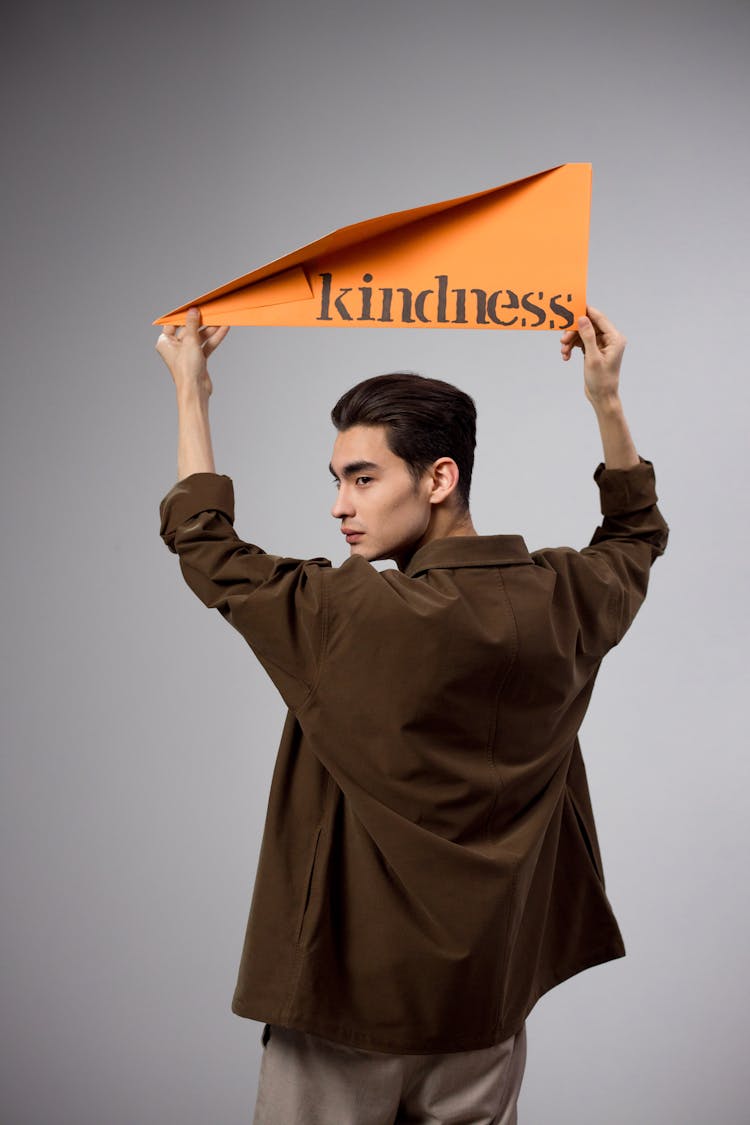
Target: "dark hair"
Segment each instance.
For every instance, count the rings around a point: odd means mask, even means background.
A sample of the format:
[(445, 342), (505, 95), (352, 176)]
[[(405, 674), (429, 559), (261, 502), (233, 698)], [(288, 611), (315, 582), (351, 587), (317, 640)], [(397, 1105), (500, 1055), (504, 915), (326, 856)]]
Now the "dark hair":
[(460, 508), (468, 510), (470, 488), (476, 440), (476, 406), (471, 396), (447, 382), (407, 372), (393, 372), (372, 377), (360, 382), (340, 397), (331, 412), (331, 418), (337, 430), (342, 431), (357, 425), (385, 425), (388, 449), (405, 461), (416, 485), (427, 468), (440, 457), (451, 457), (460, 469), (457, 490)]

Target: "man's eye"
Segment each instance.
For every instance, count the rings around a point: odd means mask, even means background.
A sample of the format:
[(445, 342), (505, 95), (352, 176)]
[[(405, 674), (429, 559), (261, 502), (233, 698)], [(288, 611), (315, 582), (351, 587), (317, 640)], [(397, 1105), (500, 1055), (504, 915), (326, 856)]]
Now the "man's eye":
[(357, 478), (356, 479), (357, 482), (362, 481), (369, 481), (373, 478), (371, 478), (367, 476), (361, 476)]

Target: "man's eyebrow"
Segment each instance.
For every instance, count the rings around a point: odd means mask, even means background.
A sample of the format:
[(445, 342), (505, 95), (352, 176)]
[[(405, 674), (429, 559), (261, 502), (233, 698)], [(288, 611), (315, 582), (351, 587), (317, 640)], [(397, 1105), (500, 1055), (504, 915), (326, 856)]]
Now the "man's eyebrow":
[[(378, 470), (382, 467), (376, 463), (364, 460), (348, 463), (342, 470), (344, 478), (348, 478), (364, 470)], [(338, 479), (331, 463), (329, 463), (329, 470), (334, 478)]]

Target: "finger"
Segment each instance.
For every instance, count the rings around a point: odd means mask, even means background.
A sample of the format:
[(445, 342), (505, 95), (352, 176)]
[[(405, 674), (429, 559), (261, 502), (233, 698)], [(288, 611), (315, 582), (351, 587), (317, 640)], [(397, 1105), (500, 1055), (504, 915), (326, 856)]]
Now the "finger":
[(617, 331), (615, 327), (601, 311), (591, 306), (587, 306), (587, 313), (599, 333), (610, 333), (615, 334)]
[(196, 307), (192, 307), (187, 310), (186, 316), (185, 327), (183, 337), (192, 337), (199, 342), (199, 334), (198, 332), (201, 321), (201, 315), (200, 310)]
[(578, 331), (582, 341), (583, 350), (585, 354), (590, 354), (597, 350), (597, 344), (595, 327), (591, 319), (587, 316), (582, 316), (578, 318)]
[(219, 326), (208, 326), (200, 328), (200, 334), (202, 341), (204, 344), (214, 337), (216, 333), (220, 331)]
[(207, 339), (203, 345), (203, 351), (206, 356), (212, 353), (215, 348), (219, 345), (229, 332), (229, 326), (221, 326), (211, 330), (213, 334)]
[(156, 350), (161, 354), (165, 354), (165, 349), (169, 349), (173, 346), (175, 327), (174, 325), (164, 325), (155, 345)]
[[(571, 359), (572, 354), (572, 350), (565, 350), (561, 349), (561, 353), (563, 360), (568, 361)], [(581, 347), (581, 350), (584, 351), (583, 347)]]
[(165, 325), (161, 327), (161, 332), (157, 340), (156, 347), (158, 351), (160, 347), (170, 346), (174, 338), (175, 329), (175, 325)]
[(574, 346), (580, 342), (580, 338), (578, 332), (574, 329), (570, 329), (563, 333), (560, 339), (561, 344), (565, 345)]
[(560, 337), (561, 350), (569, 352), (575, 347), (582, 347), (580, 335), (576, 329), (568, 329)]

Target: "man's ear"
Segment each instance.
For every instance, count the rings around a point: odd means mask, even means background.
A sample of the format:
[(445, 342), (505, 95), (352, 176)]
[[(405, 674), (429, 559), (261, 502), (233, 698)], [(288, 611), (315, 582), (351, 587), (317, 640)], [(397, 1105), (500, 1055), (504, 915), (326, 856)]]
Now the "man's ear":
[(459, 470), (457, 464), (452, 458), (444, 457), (437, 460), (433, 463), (431, 474), (431, 492), (429, 498), (431, 503), (442, 503), (456, 490), (459, 478)]

